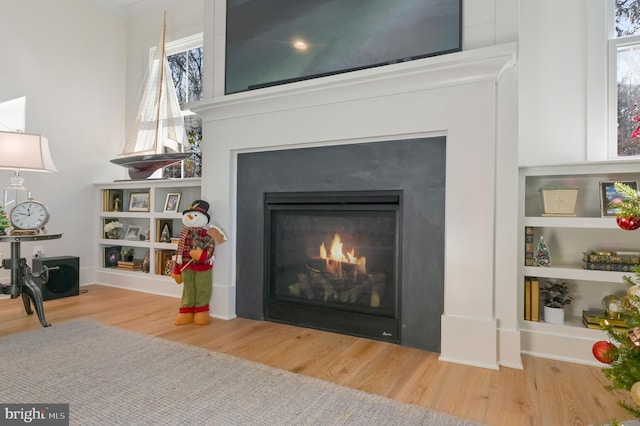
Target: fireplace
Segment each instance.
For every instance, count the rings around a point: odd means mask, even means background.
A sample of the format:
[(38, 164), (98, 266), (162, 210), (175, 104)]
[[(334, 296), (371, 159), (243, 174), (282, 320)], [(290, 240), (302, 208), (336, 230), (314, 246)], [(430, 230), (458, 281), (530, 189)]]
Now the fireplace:
[[(444, 227), (446, 138), (440, 136), (412, 139), (245, 153), (238, 155), (237, 168), (238, 183), (237, 286), (236, 311), (240, 317), (284, 322), (383, 340), (437, 352), (441, 349), (440, 330), (444, 304)], [(324, 269), (320, 254), (322, 243), (326, 252), (330, 253), (335, 234), (339, 234), (345, 253), (354, 250), (354, 256), (366, 258), (366, 272), (349, 284), (385, 287), (382, 295), (362, 294), (355, 304), (348, 301), (349, 295), (331, 289), (324, 280), (333, 287), (344, 284)], [(348, 264), (338, 264), (345, 272), (358, 267)], [(327, 287), (327, 304), (324, 290), (323, 285)], [(326, 275), (315, 276), (317, 270)], [(370, 282), (379, 279), (385, 283)]]
[[(228, 229), (229, 243), (217, 251), (213, 283), (212, 312), (216, 317), (264, 320), (264, 194), (274, 192), (356, 191), (360, 190), (403, 190), (400, 320), (400, 345), (441, 352), (440, 360), (491, 368), (503, 365), (521, 368), (518, 291), (513, 279), (517, 275), (518, 179), (517, 122), (518, 101), (517, 43), (509, 43), (292, 84), (231, 96), (222, 96), (224, 80), (211, 77), (213, 97), (192, 107), (203, 119), (203, 155), (208, 160), (203, 175), (203, 195), (212, 205), (212, 220)], [(337, 162), (327, 168), (329, 158)], [(404, 140), (406, 149), (398, 146)]]
[(265, 319), (396, 343), (399, 343), (399, 267), (400, 261), (401, 191), (363, 191), (359, 192), (283, 193), (269, 193), (265, 195), (265, 299)]

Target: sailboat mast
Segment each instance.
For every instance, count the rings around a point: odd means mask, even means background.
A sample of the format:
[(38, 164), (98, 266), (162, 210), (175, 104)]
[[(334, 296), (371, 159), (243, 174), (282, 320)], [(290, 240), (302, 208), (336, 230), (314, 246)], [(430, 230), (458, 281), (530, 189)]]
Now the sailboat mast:
[(166, 56), (165, 45), (166, 23), (166, 10), (163, 17), (163, 26), (161, 40), (161, 47), (162, 51), (161, 58), (162, 63), (160, 67), (160, 75), (158, 97), (158, 107), (156, 113), (156, 130), (155, 145), (154, 149), (156, 153), (161, 153), (160, 150), (162, 150), (163, 144), (161, 139), (162, 135), (161, 129), (162, 125), (160, 118), (160, 111), (162, 107), (162, 101), (164, 88), (165, 74), (165, 66)]

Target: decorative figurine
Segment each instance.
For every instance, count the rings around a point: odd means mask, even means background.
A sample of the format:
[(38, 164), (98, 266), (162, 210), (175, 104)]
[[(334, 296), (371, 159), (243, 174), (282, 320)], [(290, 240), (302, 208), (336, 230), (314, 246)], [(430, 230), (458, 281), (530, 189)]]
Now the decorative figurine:
[(183, 284), (183, 289), (179, 312), (175, 321), (175, 325), (183, 325), (191, 323), (202, 325), (209, 323), (209, 305), (212, 294), (212, 273), (215, 245), (220, 244), (227, 240), (226, 235), (217, 227), (208, 225), (210, 220), (208, 203), (202, 200), (195, 200), (183, 213), (182, 218), (183, 228), (179, 239), (175, 262), (172, 275), (177, 284)]

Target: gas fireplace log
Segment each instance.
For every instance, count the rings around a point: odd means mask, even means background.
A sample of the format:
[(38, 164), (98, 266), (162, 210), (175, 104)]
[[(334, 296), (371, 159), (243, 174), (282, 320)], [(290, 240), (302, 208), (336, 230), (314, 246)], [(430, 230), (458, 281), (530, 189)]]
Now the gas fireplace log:
[(289, 290), (291, 294), (297, 297), (304, 296), (309, 300), (313, 299), (313, 291), (310, 285), (306, 274), (301, 273), (297, 274), (298, 278), (298, 282), (290, 285)]
[(376, 273), (372, 274), (367, 275), (371, 281), (371, 288), (370, 307), (380, 307), (380, 294), (384, 292), (384, 288), (386, 285), (386, 275), (383, 273)]
[(342, 292), (340, 298), (340, 302), (345, 302), (356, 303), (362, 293), (367, 291), (371, 284), (367, 281), (361, 283), (354, 286), (350, 289)]
[(356, 280), (359, 275), (359, 265), (355, 264), (317, 258), (319, 259), (309, 259), (306, 264), (307, 270), (318, 273), (324, 273), (333, 275), (340, 279), (345, 278)]
[(308, 273), (311, 280), (311, 287), (319, 287), (322, 289), (323, 297), (323, 301), (338, 300), (339, 296), (330, 281), (324, 277), (321, 273), (312, 270)]

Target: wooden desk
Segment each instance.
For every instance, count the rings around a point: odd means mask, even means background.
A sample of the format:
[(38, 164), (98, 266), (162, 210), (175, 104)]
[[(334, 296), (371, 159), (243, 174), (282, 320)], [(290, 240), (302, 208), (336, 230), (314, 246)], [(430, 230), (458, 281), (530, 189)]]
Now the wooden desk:
[[(11, 258), (2, 260), (2, 267), (11, 270), (11, 284), (0, 284), (0, 294), (8, 294), (12, 299), (22, 296), (24, 307), (28, 315), (34, 314), (30, 304), (33, 303), (40, 322), (44, 328), (51, 325), (46, 321), (44, 313), (42, 294), (40, 289), (33, 280), (33, 275), (31, 269), (26, 263), (26, 259), (20, 257), (20, 244), (24, 241), (39, 241), (62, 238), (62, 234), (39, 234), (35, 235), (0, 235), (0, 243), (8, 241), (11, 245)], [(42, 276), (45, 283), (48, 276), (47, 270), (38, 272), (36, 276)]]

